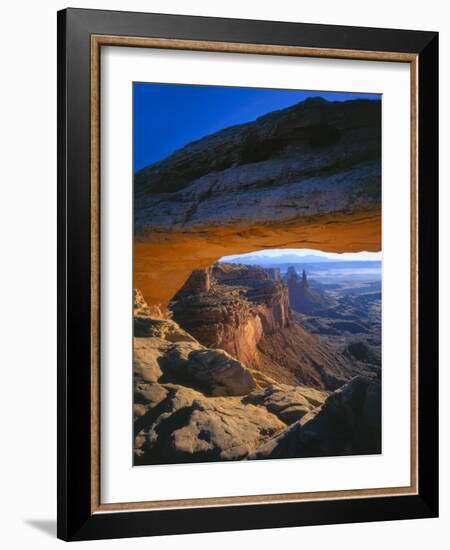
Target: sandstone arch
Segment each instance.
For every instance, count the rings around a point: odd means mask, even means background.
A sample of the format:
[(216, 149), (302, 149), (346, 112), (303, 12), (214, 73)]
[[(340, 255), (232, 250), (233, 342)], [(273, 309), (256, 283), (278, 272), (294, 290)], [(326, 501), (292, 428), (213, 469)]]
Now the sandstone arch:
[(254, 122), (229, 128), (188, 145), (168, 158), (144, 169), (135, 176), (135, 227), (134, 264), (135, 286), (140, 289), (149, 305), (167, 304), (194, 269), (207, 267), (223, 256), (271, 248), (308, 248), (336, 252), (377, 251), (381, 250), (381, 102), (362, 100), (334, 103), (319, 99), (312, 99), (260, 118)]

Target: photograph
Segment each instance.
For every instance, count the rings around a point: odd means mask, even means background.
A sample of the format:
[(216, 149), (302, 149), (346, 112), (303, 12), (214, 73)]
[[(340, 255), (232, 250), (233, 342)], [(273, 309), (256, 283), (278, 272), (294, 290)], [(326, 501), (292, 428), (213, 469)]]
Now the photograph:
[(368, 93), (133, 82), (133, 341), (133, 466), (223, 461), (376, 455), (382, 454), (382, 208), (382, 95)]
[(438, 256), (438, 34), (434, 31), (378, 27), (312, 22), (288, 21), (68, 8), (58, 12), (58, 427), (58, 463), (57, 536), (63, 540), (89, 540), (359, 523), (438, 517), (438, 291), (437, 278)]
[(219, 550), (296, 548), (361, 550), (445, 548), (450, 538), (450, 432), (445, 420), (450, 417), (450, 347), (445, 344), (449, 330), (450, 248), (440, 234), (450, 235), (450, 164), (446, 163), (450, 142), (450, 105), (450, 76), (450, 36), (445, 2), (406, 6), (386, 0), (369, 5), (357, 0), (310, 2), (254, 2), (81, 0), (69, 8), (63, 1), (26, 2), (2, 4), (5, 84), (0, 87), (4, 140), (2, 200), (2, 382), (2, 547), (8, 550), (52, 550), (64, 543), (83, 542), (82, 550), (180, 550)]

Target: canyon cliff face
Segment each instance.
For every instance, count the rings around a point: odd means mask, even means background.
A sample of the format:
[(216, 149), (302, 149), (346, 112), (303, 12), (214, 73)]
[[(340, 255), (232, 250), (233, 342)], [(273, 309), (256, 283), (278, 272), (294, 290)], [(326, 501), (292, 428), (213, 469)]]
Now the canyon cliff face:
[(149, 305), (166, 305), (195, 269), (208, 267), (224, 255), (248, 252), (264, 248), (317, 248), (330, 251), (375, 251), (381, 249), (381, 102), (362, 100), (334, 103), (319, 99), (311, 99), (288, 108), (265, 115), (253, 122), (228, 128), (186, 146), (169, 157), (140, 171), (135, 177), (135, 286), (140, 289)]
[[(264, 270), (242, 266), (218, 264), (208, 270), (196, 270), (173, 300), (170, 306), (175, 321), (196, 338), (205, 346), (223, 349), (246, 364), (254, 364), (257, 345), (264, 335), (283, 329), (289, 325), (291, 314), (287, 289), (281, 282), (271, 279)], [(206, 278), (213, 282), (207, 290), (200, 282)]]
[(222, 349), (249, 367), (280, 383), (308, 385), (319, 389), (334, 390), (359, 373), (350, 359), (339, 352), (320, 337), (309, 333), (298, 324), (290, 307), (288, 286), (282, 282), (277, 274), (258, 267), (220, 263), (206, 270), (196, 270), (170, 303), (170, 308), (174, 321), (206, 347)]

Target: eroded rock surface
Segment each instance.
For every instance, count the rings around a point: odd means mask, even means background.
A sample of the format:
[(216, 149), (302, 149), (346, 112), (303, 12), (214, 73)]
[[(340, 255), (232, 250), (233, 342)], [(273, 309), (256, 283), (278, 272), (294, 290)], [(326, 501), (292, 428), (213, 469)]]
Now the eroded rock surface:
[(149, 315), (134, 315), (134, 336), (137, 337), (159, 338), (171, 342), (191, 342), (196, 343), (196, 339), (184, 330), (175, 322), (169, 319), (164, 319), (152, 317)]
[(369, 210), (379, 205), (381, 102), (364, 100), (333, 103), (317, 98), (262, 116), (254, 122), (231, 127), (189, 144), (169, 157), (138, 172), (135, 178), (136, 229), (137, 235), (144, 235), (148, 228), (169, 230), (246, 223), (251, 219), (258, 223), (272, 222), (277, 219), (289, 220), (297, 216), (307, 217), (340, 211)]
[(281, 383), (308, 385), (319, 389), (334, 390), (359, 373), (350, 360), (319, 336), (310, 334), (295, 321), (290, 305), (288, 287), (278, 278), (259, 267), (221, 263), (208, 270), (208, 291), (203, 284), (194, 284), (206, 278), (201, 276), (198, 269), (168, 306), (175, 320), (204, 346), (222, 349), (249, 367)]
[(315, 389), (298, 386), (290, 386), (282, 384), (278, 384), (254, 391), (245, 398), (245, 402), (264, 406), (267, 410), (275, 415), (287, 424), (291, 424), (302, 418), (307, 414), (313, 412), (324, 403), (328, 396), (327, 392), (320, 391)]
[(185, 343), (170, 347), (161, 359), (161, 363), (164, 373), (164, 380), (168, 380), (197, 388), (206, 395), (219, 396), (245, 395), (256, 387), (256, 383), (250, 371), (239, 361), (235, 359), (223, 350), (207, 349), (194, 344)]
[(264, 445), (249, 457), (252, 458), (271, 458), (333, 456), (338, 456), (356, 454), (376, 454), (381, 452), (381, 381), (359, 376), (329, 396), (321, 407), (304, 416), (282, 433)]
[(174, 385), (168, 385), (163, 387), (167, 393), (165, 398), (150, 410), (146, 417), (141, 417), (136, 436), (135, 456), (137, 464), (195, 462), (201, 462), (213, 460), (235, 460), (244, 458), (271, 437), (285, 428), (285, 424), (264, 408), (242, 403), (242, 399), (235, 397), (206, 397), (197, 391)]
[(141, 383), (155, 382), (159, 381), (179, 383), (201, 391), (205, 394), (214, 396), (237, 395), (246, 395), (258, 386), (251, 372), (244, 364), (230, 356), (226, 351), (219, 349), (209, 349), (200, 344), (196, 339), (183, 329), (174, 320), (157, 318), (142, 314), (147, 312), (144, 300), (141, 300), (137, 309), (139, 315), (134, 315), (134, 348), (133, 359), (135, 388)]

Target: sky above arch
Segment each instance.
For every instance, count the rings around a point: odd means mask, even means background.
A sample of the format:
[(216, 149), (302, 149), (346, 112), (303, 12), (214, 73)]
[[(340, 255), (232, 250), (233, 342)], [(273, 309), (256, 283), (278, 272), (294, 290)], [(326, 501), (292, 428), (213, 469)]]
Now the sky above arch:
[(135, 82), (133, 86), (133, 170), (137, 171), (146, 166), (163, 159), (190, 142), (230, 126), (252, 121), (259, 117), (272, 111), (285, 108), (311, 97), (321, 97), (329, 101), (341, 101), (359, 99), (379, 100), (381, 96), (377, 94), (365, 94), (345, 92), (332, 92), (209, 86), (174, 84), (162, 84)]

